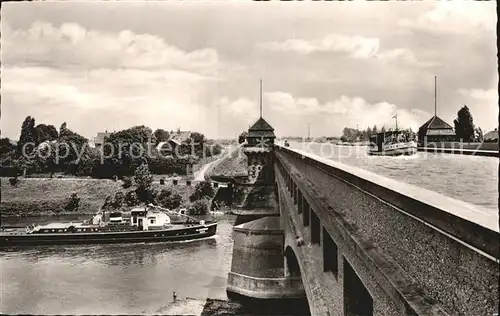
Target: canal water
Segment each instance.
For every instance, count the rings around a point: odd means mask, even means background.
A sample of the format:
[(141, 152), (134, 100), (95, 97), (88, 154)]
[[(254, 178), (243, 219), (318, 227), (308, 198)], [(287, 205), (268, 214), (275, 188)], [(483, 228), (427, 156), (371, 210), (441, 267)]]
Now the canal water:
[[(0, 313), (5, 314), (141, 314), (149, 315), (164, 311), (172, 301), (173, 290), (177, 293), (178, 299), (191, 298), (203, 300), (207, 298), (220, 299), (227, 299), (225, 290), (228, 273), (230, 269), (233, 243), (232, 236), (232, 228), (236, 216), (224, 215), (219, 218), (218, 232), (215, 237), (190, 242), (107, 245), (39, 246), (30, 248), (5, 250), (0, 251), (0, 268), (1, 280)], [(35, 221), (31, 218), (25, 218), (26, 225)], [(5, 224), (9, 224), (9, 219), (4, 219)]]
[(498, 171), (499, 161), (497, 157), (487, 157), (451, 154), (418, 152), (416, 155), (395, 157), (371, 156), (367, 154), (368, 148), (359, 146), (338, 146), (328, 143), (310, 143), (290, 142), (290, 147), (303, 150), (310, 153), (363, 169), (390, 178), (426, 189), (497, 212), (498, 198)]

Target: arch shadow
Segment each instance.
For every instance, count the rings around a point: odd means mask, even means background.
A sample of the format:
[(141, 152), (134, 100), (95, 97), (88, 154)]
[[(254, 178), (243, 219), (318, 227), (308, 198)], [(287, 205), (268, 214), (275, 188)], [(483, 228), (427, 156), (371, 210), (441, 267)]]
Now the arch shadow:
[(285, 250), (284, 255), (286, 259), (286, 265), (289, 273), (291, 277), (300, 277), (301, 275), (300, 267), (296, 256), (293, 250), (290, 246), (287, 246)]

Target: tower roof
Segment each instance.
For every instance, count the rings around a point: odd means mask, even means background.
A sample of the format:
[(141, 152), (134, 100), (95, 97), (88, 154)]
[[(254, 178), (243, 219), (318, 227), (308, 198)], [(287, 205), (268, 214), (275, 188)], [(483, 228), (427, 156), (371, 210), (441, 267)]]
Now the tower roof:
[(254, 138), (262, 138), (260, 137), (269, 138), (275, 138), (274, 130), (275, 129), (261, 117), (249, 128), (247, 137)]
[(249, 128), (249, 132), (252, 131), (274, 131), (274, 128), (266, 121), (261, 117)]
[(436, 116), (434, 116), (430, 119), (419, 128), (432, 129), (453, 129), (452, 126), (451, 126), (440, 118)]

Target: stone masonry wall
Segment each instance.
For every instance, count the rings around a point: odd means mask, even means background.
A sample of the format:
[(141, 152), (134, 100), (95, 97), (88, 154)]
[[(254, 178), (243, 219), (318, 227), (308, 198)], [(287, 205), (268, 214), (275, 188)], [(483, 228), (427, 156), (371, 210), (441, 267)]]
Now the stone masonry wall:
[[(394, 207), (359, 189), (291, 155), (285, 153), (283, 157), (298, 171), (315, 185), (316, 189), (323, 194), (322, 198), (328, 200), (333, 212), (339, 213), (359, 229), (360, 234), (368, 238), (396, 261), (417, 283), (427, 294), (438, 302), (450, 315), (465, 316), (473, 316), (492, 315), (498, 308), (498, 281), (499, 276), (498, 263), (484, 256), (442, 233), (403, 213)], [(330, 220), (330, 214), (319, 214), (321, 221)]]

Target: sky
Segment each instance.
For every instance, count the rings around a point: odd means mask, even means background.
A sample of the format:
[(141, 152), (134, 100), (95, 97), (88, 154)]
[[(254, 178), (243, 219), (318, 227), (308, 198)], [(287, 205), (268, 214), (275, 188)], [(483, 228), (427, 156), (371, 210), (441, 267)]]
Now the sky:
[(397, 114), (399, 127), (416, 129), (434, 115), (434, 76), (437, 76), (437, 115), (452, 125), (459, 109), (465, 104), (470, 108), (475, 123), (486, 132), (498, 127), (498, 92), (495, 2), (457, 1), (437, 2), (229, 2), (223, 1), (183, 2), (12, 2), (2, 4), (1, 35), (1, 88), (2, 114), (0, 127), (3, 137), (18, 139), (22, 122), (26, 116), (34, 116), (36, 123), (52, 124), (58, 127), (65, 121), (69, 128), (88, 138), (94, 137), (97, 132), (119, 130), (139, 125), (170, 130), (181, 129), (201, 132), (210, 138), (235, 137), (259, 118), (259, 80), (263, 80), (263, 117), (275, 128), (276, 136), (307, 136), (309, 123), (311, 136), (340, 136), (344, 127), (363, 129), (372, 125), (394, 127), (396, 121), (392, 117)]

